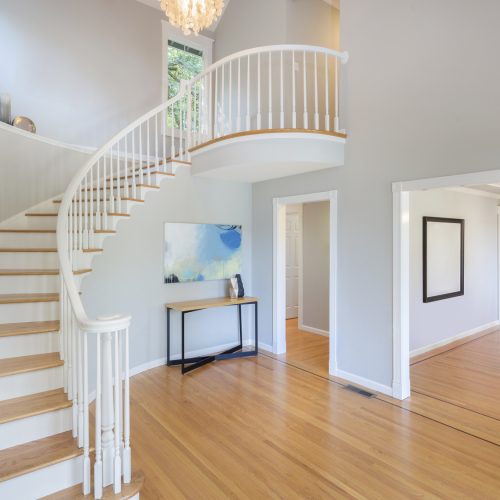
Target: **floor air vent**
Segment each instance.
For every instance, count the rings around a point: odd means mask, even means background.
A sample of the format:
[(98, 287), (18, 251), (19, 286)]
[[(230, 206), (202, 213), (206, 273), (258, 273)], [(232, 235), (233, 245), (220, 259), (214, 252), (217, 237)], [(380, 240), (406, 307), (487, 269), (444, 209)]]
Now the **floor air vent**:
[(345, 389), (358, 394), (364, 397), (369, 398), (375, 397), (375, 394), (352, 385), (348, 385), (343, 388)]

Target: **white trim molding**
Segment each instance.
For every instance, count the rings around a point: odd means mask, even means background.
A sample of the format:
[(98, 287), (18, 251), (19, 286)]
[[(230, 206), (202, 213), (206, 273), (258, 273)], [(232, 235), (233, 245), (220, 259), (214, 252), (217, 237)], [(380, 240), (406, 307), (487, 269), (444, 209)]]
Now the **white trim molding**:
[[(458, 188), (477, 185), (484, 185), (500, 182), (500, 170), (491, 170), (462, 174), (392, 183), (393, 199), (393, 383), (393, 398), (404, 399), (410, 396), (411, 388), (409, 370), (410, 357), (409, 338), (409, 304), (410, 264), (409, 260), (410, 240), (409, 200), (411, 191)], [(500, 268), (498, 276), (500, 290)]]
[(487, 334), (489, 330), (493, 331), (498, 328), (500, 324), (500, 320), (496, 320), (489, 323), (471, 329), (429, 345), (410, 351), (410, 358), (419, 355), (426, 353), (440, 347), (442, 347), (462, 339), (481, 333)]
[(273, 345), (272, 352), (277, 355), (286, 352), (286, 284), (285, 271), (286, 249), (285, 245), (286, 239), (286, 205), (308, 203), (322, 201), (329, 201), (330, 205), (330, 263), (329, 286), (329, 317), (330, 321), (329, 344), (329, 371), (331, 375), (336, 375), (337, 363), (337, 290), (338, 221), (337, 217), (338, 209), (338, 195), (337, 191), (324, 192), (298, 195), (273, 199)]
[(370, 379), (365, 378), (342, 370), (338, 370), (333, 375), (344, 380), (363, 387), (383, 394), (389, 396), (393, 397), (393, 389), (389, 386), (381, 384)]
[(304, 323), (299, 322), (299, 330), (305, 331), (306, 332), (315, 334), (328, 337), (329, 335), (329, 331), (324, 330), (309, 326), (302, 324)]

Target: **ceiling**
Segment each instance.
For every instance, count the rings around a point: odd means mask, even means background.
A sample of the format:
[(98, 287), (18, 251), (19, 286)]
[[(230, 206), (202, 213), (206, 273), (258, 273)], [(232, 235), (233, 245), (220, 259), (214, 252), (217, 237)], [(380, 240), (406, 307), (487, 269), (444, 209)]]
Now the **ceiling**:
[[(159, 0), (136, 0), (144, 4), (157, 9), (160, 10), (160, 4)], [(327, 4), (338, 9), (340, 8), (340, 0), (322, 0)], [(211, 32), (215, 32), (217, 28), (220, 18), (207, 30)], [(225, 0), (224, 12), (231, 0)]]

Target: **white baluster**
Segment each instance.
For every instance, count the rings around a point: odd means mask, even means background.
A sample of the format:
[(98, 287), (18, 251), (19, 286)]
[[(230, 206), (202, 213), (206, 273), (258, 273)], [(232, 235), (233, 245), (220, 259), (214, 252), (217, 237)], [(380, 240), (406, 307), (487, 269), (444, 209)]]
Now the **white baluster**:
[(89, 213), (90, 217), (89, 238), (90, 239), (89, 243), (91, 247), (95, 247), (94, 230), (94, 216), (95, 218), (94, 209), (94, 194), (93, 190), (94, 186), (94, 168), (92, 167), (90, 171), (90, 192), (89, 190), (90, 206)]
[(89, 216), (88, 209), (88, 194), (89, 190), (88, 183), (88, 174), (86, 174), (84, 180), (84, 202), (83, 206), (84, 210), (83, 215), (83, 222), (84, 226), (83, 233), (83, 244), (84, 248), (89, 248), (89, 233), (88, 220)]
[(261, 130), (262, 126), (261, 105), (261, 54), (259, 51), (258, 56), (258, 60), (257, 65), (258, 63), (257, 75), (258, 73), (257, 80), (257, 92), (258, 96), (257, 101), (257, 130)]
[(114, 179), (113, 162), (113, 152), (111, 148), (109, 151), (109, 182), (110, 190), (109, 209), (110, 213), (118, 211), (115, 205), (116, 195), (115, 195), (118, 185), (117, 180)]
[[(171, 105), (171, 160), (174, 161), (176, 153), (175, 144), (175, 115), (174, 111), (175, 109), (175, 105)], [(166, 167), (166, 153), (164, 156), (164, 163)], [(163, 110), (163, 115), (165, 118), (165, 110)]]
[(318, 98), (318, 75), (317, 58), (317, 54), (315, 51), (314, 56), (314, 71), (315, 93), (315, 125), (314, 125), (316, 130), (319, 130), (319, 119)]
[(73, 437), (78, 439), (78, 444), (81, 448), (80, 437), (81, 430), (79, 414), (79, 395), (80, 391), (79, 386), (78, 371), (79, 367), (78, 350), (78, 339), (76, 331), (76, 321), (73, 313), (71, 311), (70, 324), (70, 328), (72, 359), (72, 372), (74, 392), (72, 402), (73, 402), (72, 409), (72, 423)]
[(83, 404), (84, 408), (84, 442), (83, 473), (83, 491), (84, 495), (88, 495), (91, 489), (90, 482), (90, 463), (89, 430), (89, 409), (88, 386), (88, 360), (87, 337), (87, 332), (79, 332), (83, 337), (83, 392), (84, 400)]
[(330, 124), (329, 103), (329, 59), (328, 54), (325, 53), (325, 113), (325, 130), (330, 132)]
[(143, 169), (142, 163), (143, 159), (143, 147), (142, 128), (142, 124), (141, 122), (138, 129), (139, 137), (139, 161), (138, 159), (139, 167), (138, 165), (139, 171), (139, 182), (142, 186), (144, 184)]
[(107, 160), (105, 154), (102, 159), (103, 159), (103, 186), (101, 191), (97, 192), (97, 196), (100, 197), (102, 196), (103, 211), (102, 218), (102, 226), (104, 230), (108, 230), (108, 208), (107, 203), (108, 197), (108, 193), (107, 182), (108, 184), (107, 175)]
[(272, 108), (272, 101), (273, 103), (272, 94), (272, 52), (269, 52), (269, 73), (268, 77), (269, 85), (269, 108), (268, 125), (268, 129), (272, 129), (273, 125)]
[(250, 55), (248, 55), (247, 64), (247, 104), (246, 125), (246, 130), (249, 131), (251, 126), (250, 100), (250, 85), (251, 63), (250, 65), (251, 61)]
[[(159, 113), (155, 114), (155, 133), (154, 131), (155, 139), (155, 171), (159, 171), (159, 147), (158, 136), (159, 132), (158, 123), (158, 114)], [(166, 171), (166, 162), (163, 162), (163, 170)], [(165, 123), (165, 127), (166, 129), (166, 125)]]
[(216, 68), (215, 71), (215, 93), (214, 114), (214, 137), (219, 137), (219, 119), (218, 98), (218, 68)]
[[(179, 118), (180, 122), (179, 123), (179, 151), (178, 155), (181, 162), (184, 158), (184, 150), (183, 135), (184, 123), (183, 104), (185, 97), (182, 97), (179, 101)], [(184, 82), (181, 82), (181, 93), (185, 88)]]
[(303, 82), (304, 104), (304, 110), (303, 121), (304, 129), (308, 129), (308, 122), (307, 99), (307, 68), (306, 51), (303, 51)]
[(78, 384), (78, 445), (80, 448), (84, 447), (84, 394), (83, 396), (84, 388), (83, 377), (84, 373), (83, 362), (82, 333), (79, 329), (75, 320), (74, 340), (77, 345), (77, 354), (78, 366), (77, 370)]
[(208, 121), (208, 139), (212, 139), (215, 138), (214, 131), (214, 127), (213, 104), (212, 81), (212, 72), (208, 76), (208, 113), (207, 117)]
[(228, 134), (230, 134), (233, 132), (232, 125), (232, 61), (230, 61), (229, 64), (229, 94), (228, 115)]
[(103, 490), (103, 467), (102, 456), (101, 433), (101, 422), (102, 400), (101, 377), (101, 335), (99, 332), (96, 336), (96, 393), (95, 416), (95, 453), (94, 476), (94, 495), (96, 499), (102, 498)]
[(191, 147), (192, 143), (192, 113), (193, 101), (192, 97), (193, 91), (193, 85), (186, 85), (187, 95), (187, 135), (186, 139), (187, 145), (186, 144), (187, 159), (189, 162), (190, 158), (190, 153), (189, 151)]
[(238, 101), (237, 106), (237, 132), (241, 132), (241, 58), (238, 58), (238, 90), (237, 97)]
[(113, 483), (114, 469), (114, 450), (113, 443), (114, 439), (113, 430), (113, 417), (114, 413), (113, 402), (113, 391), (112, 368), (113, 360), (111, 342), (111, 333), (107, 332), (102, 334), (102, 408), (101, 425), (102, 439), (103, 487)]
[(116, 144), (117, 149), (116, 154), (116, 170), (117, 196), (115, 202), (115, 208), (117, 212), (121, 212), (122, 211), (121, 194), (121, 190), (122, 182), (120, 168), (120, 154), (119, 143)]
[(146, 156), (147, 156), (146, 162), (147, 168), (147, 182), (150, 186), (152, 184), (151, 177), (150, 153), (150, 120), (148, 119), (146, 123), (146, 136), (147, 152)]
[(295, 51), (292, 51), (292, 128), (297, 128), (297, 123), (296, 102), (296, 81), (295, 58)]
[(221, 134), (222, 136), (226, 135), (226, 127), (225, 104), (225, 64), (223, 64), (222, 66), (222, 70), (221, 93), (221, 118), (220, 116), (221, 122), (220, 126)]
[(339, 58), (335, 57), (335, 108), (334, 127), (334, 131), (337, 132), (339, 131), (339, 93), (338, 64), (338, 59)]
[(281, 51), (280, 54), (280, 128), (284, 130), (285, 124), (284, 101), (284, 78), (283, 55), (283, 51)]
[(120, 366), (119, 361), (119, 342), (118, 337), (119, 333), (117, 330), (114, 334), (114, 415), (114, 443), (115, 447), (114, 458), (114, 494), (121, 492), (121, 474), (122, 470), (121, 457), (121, 443), (120, 436), (121, 438), (120, 423), (120, 402), (121, 396), (119, 388), (120, 388), (120, 381), (121, 375), (119, 369)]
[(131, 170), (132, 190), (132, 198), (136, 199), (138, 198), (137, 193), (137, 187), (135, 171), (135, 163), (136, 159), (135, 152), (135, 129), (131, 132), (132, 136), (132, 166)]
[(124, 397), (123, 395), (124, 403), (123, 402), (124, 410), (124, 439), (123, 462), (124, 483), (127, 484), (131, 482), (131, 460), (130, 437), (130, 394), (129, 381), (130, 377), (129, 366), (129, 332), (128, 328), (124, 331), (125, 337), (125, 342), (124, 365), (125, 370), (124, 379)]

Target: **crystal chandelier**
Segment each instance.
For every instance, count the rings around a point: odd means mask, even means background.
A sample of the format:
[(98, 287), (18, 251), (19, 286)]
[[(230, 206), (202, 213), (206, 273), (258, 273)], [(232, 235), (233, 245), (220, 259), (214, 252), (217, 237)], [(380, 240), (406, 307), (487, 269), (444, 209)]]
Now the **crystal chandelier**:
[(202, 30), (209, 27), (215, 22), (217, 18), (221, 16), (224, 5), (224, 0), (160, 0), (161, 9), (165, 12), (171, 24), (181, 29), (186, 36), (194, 32), (196, 36)]

